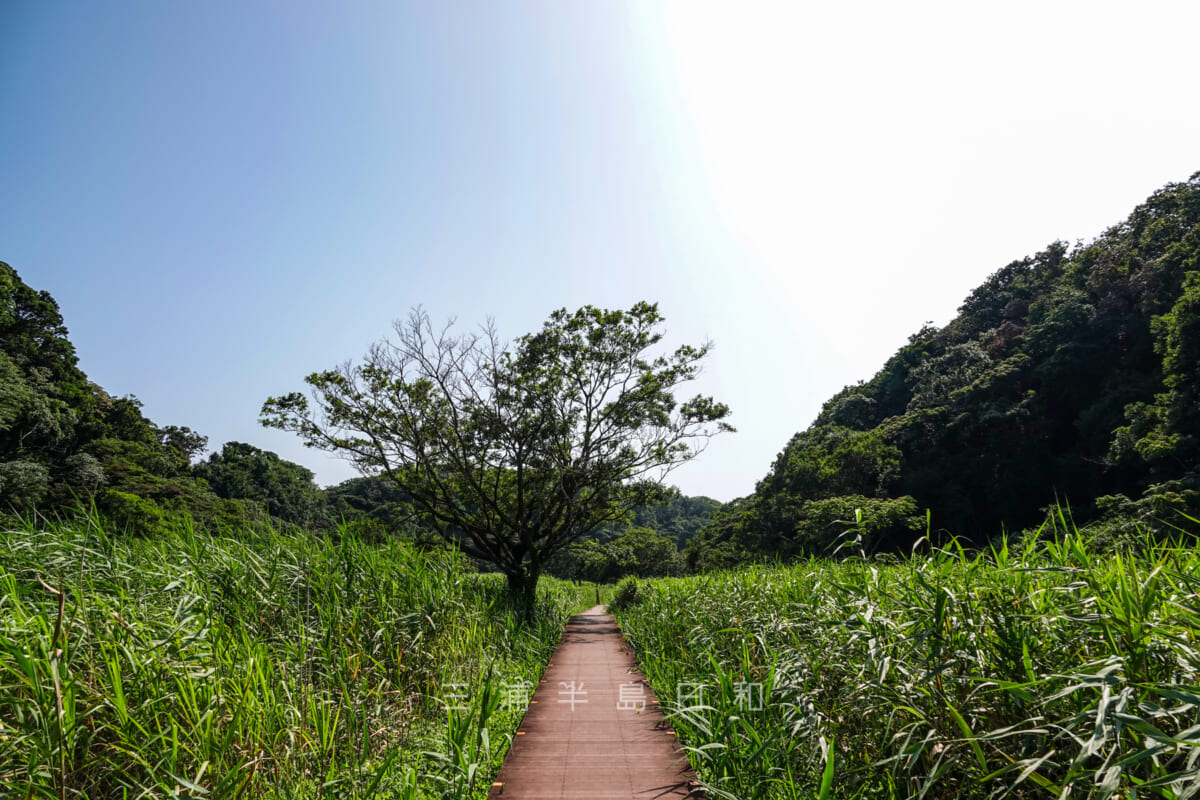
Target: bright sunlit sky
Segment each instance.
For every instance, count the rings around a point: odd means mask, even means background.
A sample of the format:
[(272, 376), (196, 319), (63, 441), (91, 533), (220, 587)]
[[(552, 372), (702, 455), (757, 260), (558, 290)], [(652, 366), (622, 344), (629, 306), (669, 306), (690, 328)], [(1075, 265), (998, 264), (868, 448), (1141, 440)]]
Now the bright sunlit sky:
[(832, 392), (871, 375), (926, 321), (945, 324), (971, 289), (1002, 266), (1058, 240), (1091, 239), (1158, 188), (1200, 170), (1200, 77), (1196, 49), (1200, 4), (1193, 2), (648, 2), (549, 0), (545, 2), (57, 2), (9, 0), (0, 7), (0, 259), (58, 300), (85, 373), (114, 395), (136, 394), (155, 423), (188, 425), (220, 444), (246, 441), (312, 468), (323, 486), (354, 475), (349, 466), (256, 423), (264, 398), (303, 387), (302, 376), (359, 357), (414, 305), (470, 328), (491, 316), (508, 339), (535, 329), (555, 307), (626, 307), (641, 299), (659, 302), (669, 345), (713, 340), (704, 377), (690, 387), (730, 404), (738, 433), (714, 439), (705, 455), (671, 475), (684, 492), (728, 500), (750, 493), (792, 434), (808, 426)]

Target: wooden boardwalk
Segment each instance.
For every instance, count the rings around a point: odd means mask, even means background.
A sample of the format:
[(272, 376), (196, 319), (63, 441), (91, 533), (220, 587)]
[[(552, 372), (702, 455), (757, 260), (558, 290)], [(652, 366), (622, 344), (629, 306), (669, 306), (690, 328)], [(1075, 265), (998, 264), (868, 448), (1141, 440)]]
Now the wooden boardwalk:
[(695, 778), (670, 727), (623, 640), (614, 618), (598, 606), (570, 619), (563, 638), (543, 676), (489, 796), (498, 800), (558, 800), (568, 798), (599, 800), (653, 800), (699, 796), (692, 783)]

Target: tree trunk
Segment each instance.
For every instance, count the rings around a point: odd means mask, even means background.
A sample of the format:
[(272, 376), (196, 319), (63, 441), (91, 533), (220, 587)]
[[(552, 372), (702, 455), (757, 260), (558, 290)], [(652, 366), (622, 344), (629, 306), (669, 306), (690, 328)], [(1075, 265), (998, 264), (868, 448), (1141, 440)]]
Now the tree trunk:
[(537, 585), (540, 573), (527, 564), (520, 571), (507, 573), (508, 590), (513, 603), (527, 613), (532, 612), (535, 606)]

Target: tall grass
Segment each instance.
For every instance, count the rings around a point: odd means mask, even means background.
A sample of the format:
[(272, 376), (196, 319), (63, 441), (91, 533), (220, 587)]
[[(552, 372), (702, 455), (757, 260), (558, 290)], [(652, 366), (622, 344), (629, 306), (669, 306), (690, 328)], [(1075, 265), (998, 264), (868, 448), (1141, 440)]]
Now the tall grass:
[(448, 554), (422, 554), (400, 541), (370, 546), (349, 535), (331, 539), (298, 532), (239, 533), (215, 537), (183, 527), (155, 538), (132, 538), (108, 533), (95, 519), (40, 529), (30, 526), (0, 531), (0, 798), (234, 798), (483, 797), (522, 710), (499, 703), (505, 684), (537, 680), (571, 612), (590, 603), (592, 590), (544, 580), (535, 613), (526, 620), (509, 605), (499, 576), (469, 574)]
[[(1001, 798), (1185, 798), (1200, 795), (1200, 554), (1189, 544), (1146, 541), (1121, 553), (1094, 552), (1070, 526), (1011, 548), (1003, 543), (979, 554), (952, 547), (900, 562), (822, 561), (642, 584), (618, 618), (654, 688), (674, 718), (674, 724), (711, 796), (726, 798)], [(762, 711), (745, 701), (753, 683), (763, 686)]]

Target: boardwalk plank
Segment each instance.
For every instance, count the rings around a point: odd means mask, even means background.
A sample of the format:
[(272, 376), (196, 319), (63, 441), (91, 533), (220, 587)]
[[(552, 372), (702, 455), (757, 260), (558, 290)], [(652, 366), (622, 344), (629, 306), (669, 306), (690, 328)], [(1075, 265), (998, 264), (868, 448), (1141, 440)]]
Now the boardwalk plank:
[[(498, 800), (564, 800), (571, 798), (598, 800), (662, 800), (699, 796), (691, 787), (695, 778), (666, 720), (621, 636), (615, 619), (599, 605), (571, 619), (520, 727), (525, 735), (516, 736), (489, 797)], [(644, 708), (633, 710), (639, 701), (644, 701)]]

